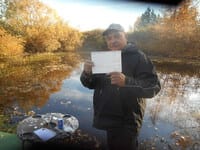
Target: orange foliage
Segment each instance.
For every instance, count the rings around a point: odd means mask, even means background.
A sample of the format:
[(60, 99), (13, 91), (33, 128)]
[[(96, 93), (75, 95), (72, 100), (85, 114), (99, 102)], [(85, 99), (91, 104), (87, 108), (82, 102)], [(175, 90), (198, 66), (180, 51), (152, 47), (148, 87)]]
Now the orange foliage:
[(51, 26), (49, 27), (44, 27), (36, 28), (38, 27), (27, 28), (27, 34), (26, 41), (27, 39), (26, 46), (26, 51), (29, 52), (51, 52), (57, 50), (60, 46), (60, 44), (56, 37), (56, 35), (53, 30), (53, 27)]
[(168, 31), (170, 28), (170, 30), (180, 36), (182, 36), (186, 37), (192, 35), (195, 31), (197, 29), (198, 21), (197, 16), (198, 18), (198, 12), (196, 7), (192, 6), (192, 0), (185, 0), (180, 6), (174, 9), (170, 9), (165, 12), (165, 16), (163, 19), (162, 25), (164, 28), (168, 28)]
[(51, 26), (42, 26), (44, 27), (38, 26), (40, 27), (35, 26), (33, 27), (27, 28), (26, 49), (27, 52), (44, 52), (63, 51), (71, 51), (77, 49), (82, 44), (81, 37), (81, 33), (77, 30), (76, 30), (61, 22), (57, 22), (59, 23), (52, 24)]
[(40, 1), (38, 0), (11, 0), (9, 4), (6, 13), (6, 22), (11, 25), (16, 27), (19, 30), (26, 31), (27, 28), (31, 26), (47, 26), (53, 24), (59, 20), (61, 20), (61, 18), (56, 14), (55, 10), (52, 9), (47, 6)]
[(13, 56), (18, 55), (23, 53), (23, 49), (24, 41), (23, 39), (19, 37), (13, 36), (5, 31), (4, 29), (0, 27), (0, 56)]
[(72, 51), (78, 49), (82, 44), (82, 33), (75, 29), (70, 27), (66, 24), (64, 23), (61, 23), (59, 24), (56, 25), (57, 30), (56, 28), (57, 37), (61, 45), (61, 47), (57, 50), (60, 51)]
[(71, 51), (77, 49), (81, 44), (81, 34), (79, 31), (72, 28), (67, 25), (69, 24), (64, 23), (54, 10), (50, 8), (38, 0), (12, 0), (9, 4), (6, 14), (6, 23), (11, 26), (16, 30), (22, 32), (25, 40), (26, 40), (25, 51), (33, 53), (38, 52), (43, 52), (64, 51)]

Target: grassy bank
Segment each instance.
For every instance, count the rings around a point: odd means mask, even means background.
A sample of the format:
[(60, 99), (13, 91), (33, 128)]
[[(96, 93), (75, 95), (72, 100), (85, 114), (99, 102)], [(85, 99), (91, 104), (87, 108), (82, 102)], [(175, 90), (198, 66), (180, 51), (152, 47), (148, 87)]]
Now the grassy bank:
[(163, 73), (181, 73), (179, 74), (184, 75), (195, 76), (200, 77), (200, 61), (199, 59), (189, 58), (176, 58), (162, 57), (150, 56), (151, 59), (155, 65), (157, 69), (158, 70)]
[(40, 72), (42, 68), (43, 70), (44, 68), (43, 72), (48, 71), (50, 65), (51, 66), (56, 65), (60, 66), (64, 65), (70, 67), (72, 67), (78, 63), (79, 57), (76, 53), (71, 52), (67, 53), (45, 53), (30, 55), (23, 56), (7, 57), (1, 57), (0, 60), (0, 78), (6, 77), (12, 75), (16, 75), (20, 73), (21, 73), (22, 77), (24, 72), (29, 72), (34, 71), (34, 75), (36, 72), (36, 74)]

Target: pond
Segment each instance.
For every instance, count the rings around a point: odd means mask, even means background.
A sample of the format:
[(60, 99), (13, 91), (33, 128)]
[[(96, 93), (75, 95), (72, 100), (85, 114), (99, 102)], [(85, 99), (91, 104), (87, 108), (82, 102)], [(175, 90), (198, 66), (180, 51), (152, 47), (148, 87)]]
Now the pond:
[[(41, 77), (32, 76), (32, 78), (13, 81), (13, 78), (7, 78), (5, 81), (1, 80), (0, 103), (0, 126), (1, 130), (9, 132), (15, 132), (15, 129), (18, 122), (28, 115), (37, 114), (43, 114), (51, 112), (56, 112), (66, 114), (70, 114), (76, 117), (79, 121), (79, 130), (88, 135), (87, 138), (91, 137), (100, 143), (105, 147), (105, 132), (100, 130), (94, 129), (92, 126), (93, 112), (92, 96), (94, 91), (83, 87), (79, 80), (82, 69), (82, 63), (74, 68), (69, 70), (66, 68), (61, 71), (54, 68), (51, 72)], [(143, 125), (139, 137), (139, 141), (141, 149), (200, 149), (200, 73), (191, 74), (191, 67), (187, 68), (183, 67), (177, 71), (170, 69), (172, 67), (156, 65), (158, 74), (161, 82), (162, 89), (158, 95), (151, 99), (147, 99), (147, 105)], [(12, 129), (6, 130), (9, 126)]]

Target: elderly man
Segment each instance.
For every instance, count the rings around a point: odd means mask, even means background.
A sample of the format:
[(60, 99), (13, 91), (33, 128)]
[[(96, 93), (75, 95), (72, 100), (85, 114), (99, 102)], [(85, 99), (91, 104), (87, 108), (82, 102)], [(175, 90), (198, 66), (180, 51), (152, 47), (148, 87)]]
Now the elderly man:
[(127, 39), (123, 27), (119, 24), (111, 24), (103, 33), (109, 50), (113, 51), (117, 50), (121, 50), (122, 64), (122, 72), (112, 72), (108, 74), (92, 74), (92, 69), (93, 63), (90, 61), (86, 61), (84, 64), (84, 69), (81, 75), (80, 79), (83, 85), (88, 88), (94, 89), (93, 101), (94, 113), (93, 126), (98, 129), (106, 130), (107, 134), (107, 142), (109, 150), (133, 150), (138, 149), (138, 145), (137, 138), (141, 127), (144, 114), (145, 108), (146, 103), (144, 98), (151, 98), (155, 96), (160, 90), (160, 83), (154, 67), (152, 63), (148, 57), (144, 53), (139, 50), (133, 45), (127, 43)]

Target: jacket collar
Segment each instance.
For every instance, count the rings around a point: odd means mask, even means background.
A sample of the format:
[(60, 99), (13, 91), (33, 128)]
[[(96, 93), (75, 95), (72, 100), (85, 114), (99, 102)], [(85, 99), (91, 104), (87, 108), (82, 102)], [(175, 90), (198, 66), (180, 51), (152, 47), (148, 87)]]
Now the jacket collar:
[(128, 52), (133, 53), (134, 53), (138, 51), (137, 47), (132, 43), (127, 43), (127, 45), (122, 49), (122, 53), (130, 53)]

